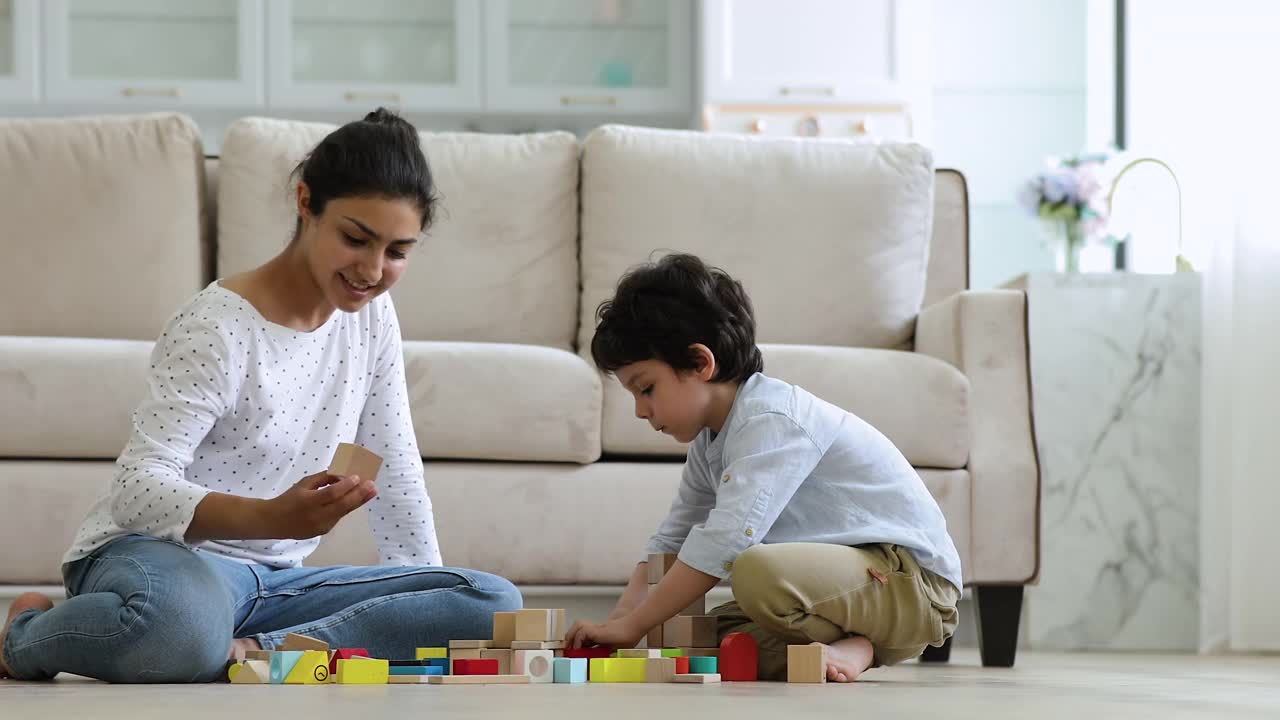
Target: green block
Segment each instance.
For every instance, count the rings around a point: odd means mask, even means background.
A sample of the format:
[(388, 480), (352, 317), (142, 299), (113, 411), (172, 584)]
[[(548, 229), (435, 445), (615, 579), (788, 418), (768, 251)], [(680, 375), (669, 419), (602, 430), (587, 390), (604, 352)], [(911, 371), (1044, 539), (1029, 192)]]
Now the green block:
[(661, 657), (680, 657), (684, 656), (684, 651), (678, 648), (671, 649), (661, 649)]
[(717, 673), (718, 662), (716, 657), (703, 657), (695, 656), (690, 658), (690, 665), (689, 670), (691, 674), (713, 674)]

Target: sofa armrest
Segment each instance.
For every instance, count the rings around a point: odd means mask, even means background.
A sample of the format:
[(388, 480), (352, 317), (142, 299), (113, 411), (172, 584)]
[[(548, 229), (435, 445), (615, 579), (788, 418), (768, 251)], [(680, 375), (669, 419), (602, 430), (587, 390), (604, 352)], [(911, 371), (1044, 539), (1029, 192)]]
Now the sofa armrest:
[(1019, 290), (963, 291), (923, 310), (916, 323), (915, 351), (950, 362), (968, 377), (971, 386), (972, 436), (968, 468), (971, 479), (971, 532), (970, 567), (964, 569), (966, 584), (1022, 584), (1036, 581), (1040, 559), (1040, 473), (1032, 419), (1027, 322), (1027, 295)]

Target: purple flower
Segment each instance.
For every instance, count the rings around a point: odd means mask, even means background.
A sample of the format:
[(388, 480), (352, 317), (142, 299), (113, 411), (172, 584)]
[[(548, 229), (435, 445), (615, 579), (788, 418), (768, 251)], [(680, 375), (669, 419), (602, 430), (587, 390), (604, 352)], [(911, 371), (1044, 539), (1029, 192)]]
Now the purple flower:
[(1078, 181), (1073, 172), (1058, 170), (1044, 177), (1044, 197), (1049, 203), (1054, 204), (1064, 202), (1077, 203)]

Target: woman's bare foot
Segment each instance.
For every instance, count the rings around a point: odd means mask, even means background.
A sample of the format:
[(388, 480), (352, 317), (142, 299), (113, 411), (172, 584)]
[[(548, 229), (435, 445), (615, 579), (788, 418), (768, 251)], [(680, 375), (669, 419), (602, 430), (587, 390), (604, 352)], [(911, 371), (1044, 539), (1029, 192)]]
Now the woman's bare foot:
[(870, 642), (863, 636), (852, 636), (827, 645), (820, 643), (811, 643), (815, 645), (824, 645), (825, 649), (827, 680), (834, 682), (853, 682), (869, 667), (873, 659), (874, 651)]
[(244, 638), (240, 639), (233, 639), (229, 653), (229, 660), (239, 662), (243, 662), (248, 651), (253, 650), (262, 650), (261, 645), (256, 639), (250, 638)]
[(53, 607), (53, 602), (49, 597), (43, 594), (29, 591), (18, 596), (11, 604), (3, 627), (0, 631), (0, 678), (6, 678), (10, 676), (8, 665), (4, 664), (3, 653), (4, 642), (11, 624), (15, 617), (22, 612), (31, 609), (46, 611)]

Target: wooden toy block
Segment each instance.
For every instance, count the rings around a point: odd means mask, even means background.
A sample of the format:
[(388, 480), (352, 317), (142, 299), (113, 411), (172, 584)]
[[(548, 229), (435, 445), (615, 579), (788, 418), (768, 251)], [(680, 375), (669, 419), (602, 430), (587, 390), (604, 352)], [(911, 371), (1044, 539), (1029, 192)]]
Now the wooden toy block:
[(721, 651), (719, 657), (719, 673), (724, 681), (755, 682), (758, 678), (758, 647), (754, 638), (745, 633), (731, 633), (725, 637), (720, 646)]
[(389, 666), (389, 676), (416, 676), (439, 675), (445, 674), (444, 669), (440, 666), (433, 666), (420, 665), (416, 666)]
[(512, 668), (512, 656), (514, 651), (510, 649), (481, 649), (481, 659), (496, 659), (498, 662), (498, 668), (496, 674), (518, 674)]
[(663, 575), (673, 567), (677, 559), (677, 554), (650, 554), (647, 561), (648, 569), (648, 583), (651, 585), (659, 583)]
[(673, 682), (680, 683), (704, 684), (713, 683), (720, 683), (722, 678), (721, 674), (676, 674), (673, 678)]
[(646, 675), (646, 664), (650, 660), (642, 658), (602, 658), (591, 660), (589, 664), (589, 682), (644, 683)]
[(517, 612), (511, 611), (509, 612), (494, 612), (493, 617), (493, 646), (497, 648), (509, 648), (515, 639), (516, 622)]
[(668, 645), (675, 647), (711, 647), (717, 645), (717, 618), (710, 616), (682, 616), (674, 617), (666, 621), (663, 626), (664, 638)]
[(467, 659), (480, 659), (481, 655), (482, 649), (477, 648), (473, 649), (454, 649), (450, 650), (450, 660)]
[(305, 651), (284, 680), (284, 684), (296, 684), (307, 685), (328, 684), (330, 676), (328, 666), (328, 653), (324, 651)]
[(284, 651), (323, 651), (327, 653), (329, 649), (328, 643), (308, 636), (294, 633), (288, 633), (284, 643), (277, 649)]
[(689, 664), (688, 674), (714, 674), (718, 672), (718, 659), (714, 657), (709, 657), (702, 656), (688, 658)]
[(486, 649), (494, 647), (491, 640), (451, 640), (449, 643), (449, 650), (460, 649)]
[(417, 660), (436, 658), (449, 658), (448, 648), (442, 647), (431, 647), (427, 648), (416, 648), (415, 655)]
[(387, 660), (361, 658), (363, 659), (337, 659), (336, 684), (387, 684), (389, 676), (389, 666)]
[(482, 658), (480, 659), (467, 659), (455, 660), (453, 666), (453, 675), (499, 675), (499, 660), (492, 658)]
[(718, 657), (720, 653), (720, 648), (718, 647), (703, 648), (693, 647), (683, 647), (679, 649), (687, 656), (693, 657), (695, 656)]
[(336, 451), (328, 471), (332, 475), (357, 475), (362, 480), (375, 481), (383, 461), (381, 457), (361, 446), (350, 443), (340, 443)]
[(269, 662), (269, 676), (271, 684), (283, 684), (296, 665), (303, 657), (305, 651), (277, 651), (272, 653)]
[(391, 674), (388, 679), (388, 684), (428, 684), (429, 677), (441, 677), (441, 675), (401, 675)]
[(553, 659), (553, 682), (567, 684), (585, 683), (588, 679), (588, 660), (584, 658), (576, 658), (561, 657)]
[(564, 649), (564, 641), (537, 641), (515, 640), (510, 643), (511, 649), (516, 650), (549, 650)]
[[(691, 602), (688, 606), (677, 613), (678, 615), (702, 616), (706, 615), (705, 595), (697, 598)], [(648, 591), (651, 595), (656, 588), (656, 584), (649, 584)]]
[(690, 666), (691, 658), (684, 656), (681, 656), (673, 658), (676, 662), (676, 674), (690, 674)]
[(685, 655), (684, 651), (678, 648), (662, 648), (660, 651), (662, 657), (681, 657)]
[(230, 667), (228, 671), (229, 680), (233, 684), (268, 684), (270, 677), (270, 666), (268, 661), (254, 659), (242, 662)]
[(362, 648), (344, 648), (331, 652), (330, 657), (329, 666), (331, 675), (337, 675), (337, 661), (351, 659), (355, 657), (360, 657), (369, 658), (368, 651)]
[(514, 650), (511, 665), (511, 673), (528, 675), (533, 683), (552, 683), (554, 679), (554, 656), (552, 650)]
[(451, 666), (451, 661), (447, 658), (429, 658), (422, 661), (427, 667), (436, 667), (440, 668), (441, 674), (449, 674)]
[(666, 683), (671, 682), (676, 672), (676, 660), (673, 658), (666, 658), (658, 657), (656, 658), (648, 658), (645, 662), (645, 682), (650, 683)]
[(666, 644), (663, 632), (663, 625), (660, 624), (650, 629), (646, 636), (646, 646), (650, 648), (663, 648)]
[(525, 675), (434, 675), (427, 677), (427, 683), (433, 685), (465, 685), (488, 684), (526, 684), (530, 682), (530, 677)]
[(441, 660), (438, 658), (427, 658), (429, 659), (397, 660), (393, 659), (388, 661), (390, 667), (396, 667), (413, 666), (417, 667), (430, 665), (433, 660)]
[(250, 650), (245, 652), (245, 660), (261, 660), (269, 662), (274, 651), (262, 650)]
[(618, 657), (623, 658), (659, 658), (663, 657), (661, 649), (640, 648), (634, 649), (622, 649), (618, 650)]
[(564, 636), (568, 629), (564, 609), (525, 609), (517, 611), (515, 636), (513, 641), (562, 641)]
[(821, 645), (787, 645), (787, 683), (825, 683), (827, 679), (825, 659), (825, 647)]

